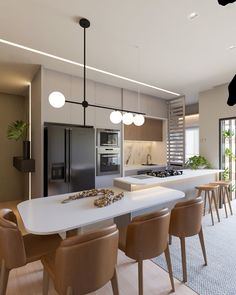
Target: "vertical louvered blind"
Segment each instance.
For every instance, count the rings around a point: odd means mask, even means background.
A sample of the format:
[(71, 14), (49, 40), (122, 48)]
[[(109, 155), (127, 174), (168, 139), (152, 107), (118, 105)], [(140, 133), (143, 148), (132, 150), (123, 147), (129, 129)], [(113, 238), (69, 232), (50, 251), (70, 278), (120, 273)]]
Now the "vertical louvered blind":
[(167, 154), (167, 161), (169, 166), (174, 166), (183, 167), (185, 162), (185, 97), (175, 99), (168, 101), (168, 131)]

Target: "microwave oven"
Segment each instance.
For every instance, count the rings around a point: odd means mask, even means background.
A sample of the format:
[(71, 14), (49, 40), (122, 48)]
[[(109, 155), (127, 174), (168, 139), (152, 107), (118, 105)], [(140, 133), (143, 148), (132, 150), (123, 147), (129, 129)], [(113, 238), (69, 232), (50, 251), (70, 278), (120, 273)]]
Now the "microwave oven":
[(120, 130), (108, 129), (97, 129), (97, 146), (100, 147), (120, 147)]

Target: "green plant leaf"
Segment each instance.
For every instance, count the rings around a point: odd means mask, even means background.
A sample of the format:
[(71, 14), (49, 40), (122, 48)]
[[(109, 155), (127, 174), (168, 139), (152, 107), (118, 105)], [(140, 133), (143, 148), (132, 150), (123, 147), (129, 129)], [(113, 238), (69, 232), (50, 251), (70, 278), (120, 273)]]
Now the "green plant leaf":
[(14, 140), (17, 141), (20, 139), (26, 140), (27, 136), (27, 132), (29, 125), (29, 124), (21, 120), (16, 120), (16, 121), (11, 123), (8, 127), (7, 134), (8, 139)]

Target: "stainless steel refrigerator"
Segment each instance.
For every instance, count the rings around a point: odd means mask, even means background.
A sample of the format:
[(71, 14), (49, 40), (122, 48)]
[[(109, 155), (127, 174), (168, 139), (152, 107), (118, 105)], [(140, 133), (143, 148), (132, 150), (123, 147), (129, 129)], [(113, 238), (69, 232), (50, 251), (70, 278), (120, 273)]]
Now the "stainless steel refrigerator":
[(69, 125), (52, 124), (48, 123), (44, 125), (44, 196), (47, 196), (78, 191), (95, 188), (95, 133), (94, 128), (86, 128)]

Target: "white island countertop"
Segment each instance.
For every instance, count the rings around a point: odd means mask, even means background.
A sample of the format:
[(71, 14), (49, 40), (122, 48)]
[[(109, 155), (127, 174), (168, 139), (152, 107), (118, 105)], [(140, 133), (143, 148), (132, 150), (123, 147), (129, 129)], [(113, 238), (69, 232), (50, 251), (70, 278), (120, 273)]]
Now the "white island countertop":
[(117, 178), (115, 178), (113, 183), (114, 185), (115, 186), (129, 191), (133, 191), (143, 189), (148, 187), (152, 187), (172, 182), (182, 182), (189, 179), (214, 174), (218, 174), (218, 173), (223, 171), (224, 170), (214, 169), (197, 169), (199, 170), (184, 169), (183, 171), (183, 175), (172, 176), (168, 177), (161, 178), (152, 176), (145, 175), (145, 174), (129, 176)]
[[(63, 232), (99, 222), (105, 220), (117, 217), (144, 209), (155, 207), (163, 208), (165, 207), (172, 208), (176, 202), (182, 200), (185, 196), (184, 192), (167, 188), (160, 187), (156, 187), (134, 192), (124, 192), (124, 198), (106, 207), (100, 208), (95, 207), (93, 203), (96, 197), (90, 197), (69, 202), (70, 203), (62, 204), (61, 201), (73, 194), (59, 195), (29, 200), (21, 203), (17, 205), (22, 220), (27, 231), (31, 233), (44, 235)], [(113, 188), (116, 194), (122, 190), (115, 188)]]

